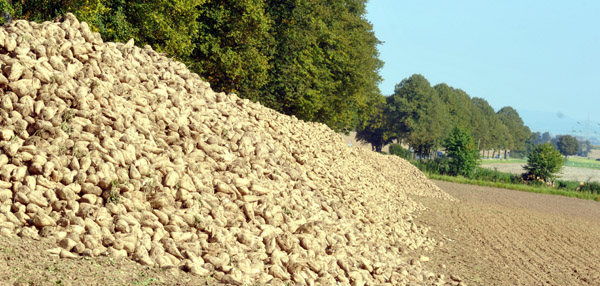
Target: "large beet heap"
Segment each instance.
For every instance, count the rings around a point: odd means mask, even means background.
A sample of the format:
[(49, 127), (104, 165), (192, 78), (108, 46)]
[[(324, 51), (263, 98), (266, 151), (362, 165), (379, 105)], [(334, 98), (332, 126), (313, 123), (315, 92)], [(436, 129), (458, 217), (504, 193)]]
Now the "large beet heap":
[(203, 276), (212, 276), (228, 284), (294, 282), (298, 284), (345, 285), (427, 283), (443, 282), (406, 255), (407, 250), (432, 247), (432, 241), (425, 237), (426, 229), (413, 224), (410, 213), (421, 207), (408, 198), (408, 194), (448, 197), (405, 160), (346, 146), (340, 136), (321, 124), (303, 122), (233, 95), (213, 92), (209, 86), (182, 64), (156, 53), (149, 47), (141, 49), (132, 44), (106, 43), (71, 14), (60, 20), (38, 24), (21, 20), (0, 29), (1, 97), (0, 108), (0, 230), (2, 234), (33, 238), (46, 237), (56, 238), (57, 248), (49, 251), (62, 257), (110, 255), (130, 257), (143, 264), (179, 268)]

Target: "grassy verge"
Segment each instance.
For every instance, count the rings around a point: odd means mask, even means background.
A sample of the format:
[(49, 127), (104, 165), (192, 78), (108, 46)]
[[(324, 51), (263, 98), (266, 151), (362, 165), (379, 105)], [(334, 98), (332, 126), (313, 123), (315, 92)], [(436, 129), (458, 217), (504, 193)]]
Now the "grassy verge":
[[(600, 162), (590, 159), (578, 157), (569, 157), (567, 161), (564, 165), (565, 166), (580, 168), (596, 169), (600, 169)], [(506, 160), (502, 159), (481, 159), (481, 165), (492, 164), (502, 164), (517, 163), (524, 164), (528, 163), (526, 159), (510, 159)]]
[(530, 185), (488, 181), (471, 179), (463, 177), (458, 177), (428, 173), (425, 174), (431, 179), (447, 181), (457, 183), (500, 188), (522, 191), (537, 193), (550, 194), (589, 200), (600, 201), (600, 194), (585, 192), (573, 191), (542, 186), (536, 186)]

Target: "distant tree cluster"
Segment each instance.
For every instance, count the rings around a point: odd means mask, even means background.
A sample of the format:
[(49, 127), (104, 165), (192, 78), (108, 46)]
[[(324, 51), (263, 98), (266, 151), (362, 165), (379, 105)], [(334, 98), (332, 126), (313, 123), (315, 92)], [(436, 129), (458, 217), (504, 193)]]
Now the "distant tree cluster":
[(572, 155), (587, 156), (592, 148), (590, 141), (586, 140), (580, 140), (571, 135), (557, 135), (553, 138), (549, 132), (542, 133), (538, 132), (534, 132), (526, 142), (527, 148), (528, 164), (523, 168), (527, 171), (523, 175), (523, 179), (530, 181), (536, 181), (547, 182), (552, 181), (556, 173), (560, 172), (568, 157)]
[(439, 149), (451, 130), (456, 127), (473, 138), (473, 144), (476, 150), (491, 150), (494, 157), (501, 150), (524, 151), (531, 133), (515, 109), (511, 107), (504, 107), (497, 112), (482, 98), (472, 98), (462, 90), (453, 88), (444, 83), (432, 86), (424, 76), (415, 74), (396, 85), (394, 94), (377, 103), (374, 107), (373, 115), (359, 126), (357, 133), (357, 139), (372, 144), (374, 150), (380, 151), (383, 146), (396, 140), (408, 144), (420, 158), (428, 157), (435, 151)]
[(376, 47), (379, 42), (375, 36), (371, 25), (366, 19), (366, 0), (303, 1), (299, 0), (65, 0), (58, 1), (38, 0), (14, 1), (0, 0), (0, 10), (17, 18), (39, 21), (51, 20), (67, 12), (73, 12), (80, 20), (85, 21), (107, 41), (126, 41), (133, 37), (139, 46), (149, 44), (156, 50), (181, 60), (207, 80), (215, 90), (234, 93), (280, 111), (305, 120), (323, 122), (336, 131), (349, 131), (367, 118), (382, 99), (378, 86), (381, 79), (378, 72), (382, 65)]
[(556, 135), (553, 138), (549, 132), (539, 133), (541, 132), (534, 132), (526, 142), (526, 146), (527, 154), (531, 153), (535, 148), (538, 145), (546, 143), (552, 143), (559, 152), (565, 156), (576, 155), (586, 157), (592, 149), (592, 145), (590, 141), (575, 137), (571, 135)]

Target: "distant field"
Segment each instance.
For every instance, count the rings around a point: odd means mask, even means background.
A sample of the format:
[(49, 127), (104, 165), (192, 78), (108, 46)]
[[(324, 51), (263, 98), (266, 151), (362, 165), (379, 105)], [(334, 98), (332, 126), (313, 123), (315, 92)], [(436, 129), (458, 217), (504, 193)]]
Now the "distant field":
[[(600, 182), (600, 169), (588, 168), (565, 166), (562, 170), (558, 175), (558, 178), (562, 180), (584, 182), (591, 181)], [(519, 174), (525, 172), (523, 166), (527, 163), (501, 163), (495, 162), (493, 163), (482, 164), (481, 166), (488, 169), (495, 170), (508, 173)]]
[[(578, 168), (599, 169), (600, 171), (600, 161), (595, 160), (582, 157), (573, 156), (568, 158), (567, 163), (566, 161), (565, 166)], [(498, 159), (483, 159), (481, 162), (482, 166), (493, 164), (495, 165), (500, 164), (526, 164), (528, 160), (524, 159), (510, 159), (506, 160)]]
[(582, 168), (599, 169), (600, 169), (600, 161), (598, 161), (581, 157), (569, 157), (567, 163), (565, 164), (566, 166)]

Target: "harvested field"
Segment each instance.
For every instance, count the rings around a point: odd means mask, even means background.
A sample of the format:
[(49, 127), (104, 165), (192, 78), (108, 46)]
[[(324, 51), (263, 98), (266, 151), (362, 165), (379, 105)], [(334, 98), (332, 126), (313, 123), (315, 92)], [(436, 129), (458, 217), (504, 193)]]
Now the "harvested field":
[[(581, 168), (575, 167), (570, 167), (566, 166), (568, 167), (563, 167), (563, 170), (559, 174), (559, 179), (570, 181), (575, 181), (584, 182), (591, 181), (600, 182), (600, 170), (596, 169)], [(487, 164), (482, 164), (481, 167), (502, 172), (517, 174), (521, 174), (524, 172), (523, 168), (524, 164), (520, 163), (491, 163)]]
[(596, 202), (564, 197), (436, 181), (437, 185), (461, 201), (454, 202), (425, 198), (414, 198), (429, 208), (415, 216), (418, 223), (431, 226), (429, 234), (439, 242), (435, 252), (428, 254), (437, 265), (436, 274), (453, 273), (468, 285), (600, 285), (600, 252), (597, 245), (600, 240), (600, 203)]

